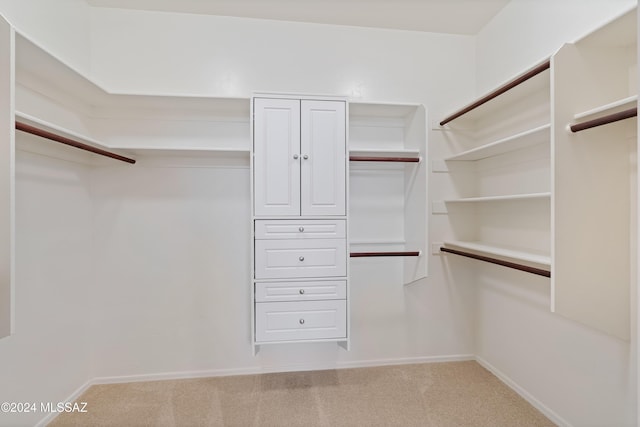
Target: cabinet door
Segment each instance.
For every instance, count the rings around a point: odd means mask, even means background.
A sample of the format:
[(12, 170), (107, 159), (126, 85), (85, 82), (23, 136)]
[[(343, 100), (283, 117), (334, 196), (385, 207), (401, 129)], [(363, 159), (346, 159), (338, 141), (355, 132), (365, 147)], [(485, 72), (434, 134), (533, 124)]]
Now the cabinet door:
[(301, 104), (301, 152), (302, 156), (301, 171), (301, 209), (302, 215), (346, 215), (346, 114), (345, 101), (315, 101), (303, 100)]
[(300, 100), (255, 98), (254, 107), (254, 211), (256, 216), (267, 215), (300, 215)]

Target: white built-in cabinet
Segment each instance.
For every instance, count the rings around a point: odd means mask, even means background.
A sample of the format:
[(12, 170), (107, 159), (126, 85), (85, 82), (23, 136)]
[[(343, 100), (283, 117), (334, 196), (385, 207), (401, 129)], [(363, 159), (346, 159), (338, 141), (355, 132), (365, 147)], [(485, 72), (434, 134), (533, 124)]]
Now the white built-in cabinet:
[(254, 349), (263, 344), (287, 342), (336, 341), (348, 342), (348, 252), (347, 179), (348, 167), (347, 144), (347, 107), (345, 99), (334, 99), (269, 95), (253, 97), (253, 148), (251, 159), (253, 206), (254, 205), (252, 251), (253, 255), (252, 300)]
[(433, 173), (449, 173), (454, 194), (450, 197), (433, 203), (433, 214), (447, 214), (453, 233), (442, 244), (442, 251), (549, 277), (551, 311), (617, 337), (630, 339), (631, 284), (637, 267), (637, 251), (631, 238), (637, 226), (636, 197), (637, 106), (637, 13), (635, 8), (573, 44), (566, 44), (549, 59), (529, 69), (443, 120), (435, 129), (441, 132), (456, 153), (433, 163)]
[(346, 165), (345, 158), (346, 136), (346, 110), (344, 101), (254, 98), (254, 180), (255, 216), (279, 215), (283, 216), (346, 215)]

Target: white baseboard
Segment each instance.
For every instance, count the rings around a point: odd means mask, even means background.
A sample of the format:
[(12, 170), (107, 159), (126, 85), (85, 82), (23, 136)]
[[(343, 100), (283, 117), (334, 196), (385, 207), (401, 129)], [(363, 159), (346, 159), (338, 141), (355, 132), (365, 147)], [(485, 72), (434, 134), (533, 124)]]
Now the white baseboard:
[[(92, 381), (88, 381), (83, 385), (73, 392), (64, 402), (73, 402), (77, 400), (79, 396), (83, 394), (93, 383)], [(53, 412), (48, 414), (35, 425), (35, 427), (44, 427), (51, 422), (60, 414), (56, 412)]]
[[(73, 402), (92, 385), (167, 380), (186, 379), (272, 373), (287, 372), (358, 368), (427, 363), (435, 363), (469, 361), (476, 361), (512, 389), (553, 422), (561, 427), (572, 427), (570, 423), (565, 420), (506, 375), (482, 358), (471, 354), (383, 359), (338, 362), (324, 365), (312, 364), (286, 365), (223, 369), (218, 369), (195, 371), (184, 371), (122, 376), (100, 377), (94, 378), (80, 387), (64, 401)], [(39, 422), (35, 427), (44, 427), (56, 417), (56, 412), (48, 415)]]
[(475, 359), (479, 364), (489, 371), (528, 402), (542, 413), (554, 423), (560, 427), (572, 427), (571, 424), (536, 398), (513, 380), (481, 357), (476, 356)]
[(475, 356), (471, 354), (455, 355), (386, 359), (379, 359), (358, 361), (338, 362), (327, 364), (303, 364), (264, 366), (260, 366), (244, 368), (219, 369), (196, 371), (184, 371), (123, 376), (97, 377), (90, 381), (91, 385), (96, 384), (107, 384), (150, 381), (185, 379), (259, 374), (270, 373), (306, 371), (357, 368), (368, 367), (426, 363), (434, 363), (475, 360)]

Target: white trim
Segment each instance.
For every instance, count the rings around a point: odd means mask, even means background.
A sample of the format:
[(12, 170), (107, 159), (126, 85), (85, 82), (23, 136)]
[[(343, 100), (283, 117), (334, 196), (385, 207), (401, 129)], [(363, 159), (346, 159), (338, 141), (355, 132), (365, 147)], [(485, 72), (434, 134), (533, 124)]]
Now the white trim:
[[(195, 371), (183, 371), (136, 375), (131, 375), (104, 377), (97, 377), (87, 382), (70, 395), (65, 401), (73, 402), (91, 386), (95, 385), (166, 380), (189, 379), (245, 375), (336, 369), (344, 369), (399, 365), (429, 363), (437, 363), (471, 361), (475, 361), (490, 372), (553, 422), (561, 427), (572, 427), (572, 425), (510, 378), (481, 357), (470, 354), (453, 354), (455, 355), (432, 356), (351, 361), (346, 361), (323, 364), (296, 364), (280, 366), (257, 366), (242, 368), (218, 369)], [(51, 413), (37, 423), (35, 427), (43, 427), (52, 421), (59, 414)]]
[[(94, 384), (93, 380), (88, 381), (76, 390), (68, 397), (63, 402), (74, 402), (81, 395), (88, 390), (88, 388)], [(44, 427), (53, 421), (60, 413), (56, 412), (51, 412), (39, 421), (34, 427)]]
[(509, 387), (554, 423), (560, 427), (573, 427), (568, 421), (564, 419), (554, 411), (539, 400), (508, 376), (496, 368), (484, 359), (476, 355), (475, 359), (478, 363), (494, 375), (502, 382)]
[(343, 369), (412, 364), (469, 361), (476, 360), (473, 354), (454, 355), (387, 359), (380, 359), (331, 363), (325, 364), (296, 364), (279, 366), (258, 366), (243, 368), (217, 369), (197, 371), (188, 371), (122, 376), (102, 377), (94, 378), (89, 384), (108, 384), (165, 380), (187, 379), (244, 375), (255, 375), (260, 374), (335, 369)]

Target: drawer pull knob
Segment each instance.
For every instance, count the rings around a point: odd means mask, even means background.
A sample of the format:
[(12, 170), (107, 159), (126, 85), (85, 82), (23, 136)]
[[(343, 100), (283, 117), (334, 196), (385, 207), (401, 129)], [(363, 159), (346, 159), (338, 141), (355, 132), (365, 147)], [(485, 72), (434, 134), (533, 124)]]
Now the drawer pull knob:
[(304, 156), (303, 154), (303, 159), (306, 160), (310, 157), (309, 156), (305, 154)]
[(302, 227), (299, 227), (299, 231), (302, 232), (304, 232), (304, 227), (300, 226)]
[(297, 160), (299, 157), (299, 155), (298, 154), (294, 154), (293, 157), (293, 159)]
[(303, 295), (305, 293), (304, 289), (300, 289), (299, 292), (299, 294)]
[(304, 319), (300, 319), (299, 322), (302, 326), (305, 322), (305, 320)]
[(299, 259), (299, 261), (304, 261), (304, 256), (300, 256)]

